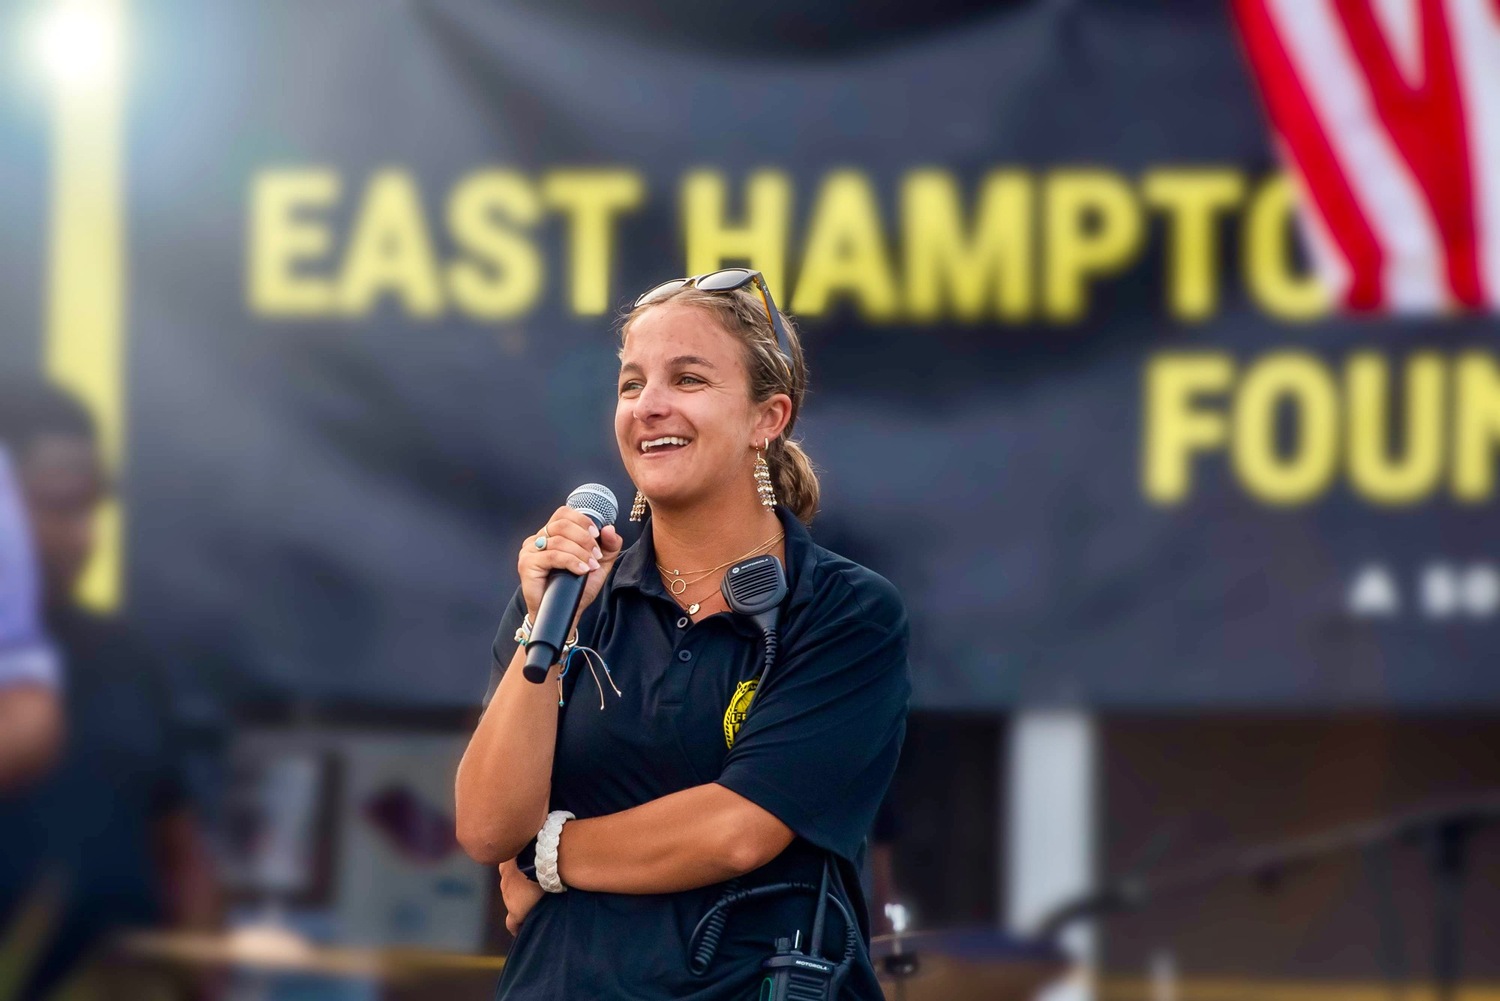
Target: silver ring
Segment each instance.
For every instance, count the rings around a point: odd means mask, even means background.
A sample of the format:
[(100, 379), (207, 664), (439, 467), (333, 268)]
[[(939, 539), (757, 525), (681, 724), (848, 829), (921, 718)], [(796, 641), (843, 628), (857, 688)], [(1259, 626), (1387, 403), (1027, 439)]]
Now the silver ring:
[(539, 533), (533, 543), (534, 547), (538, 550), (544, 550), (547, 546), (548, 538), (544, 530), (543, 532)]

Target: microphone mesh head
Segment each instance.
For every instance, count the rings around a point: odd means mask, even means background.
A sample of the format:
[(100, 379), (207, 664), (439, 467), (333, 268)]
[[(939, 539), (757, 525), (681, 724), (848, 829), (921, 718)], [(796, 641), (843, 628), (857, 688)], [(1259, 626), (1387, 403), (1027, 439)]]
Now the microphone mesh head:
[(618, 514), (618, 503), (615, 496), (608, 487), (597, 483), (587, 483), (576, 488), (569, 496), (566, 503), (568, 507), (592, 515), (598, 519), (601, 525), (612, 525)]

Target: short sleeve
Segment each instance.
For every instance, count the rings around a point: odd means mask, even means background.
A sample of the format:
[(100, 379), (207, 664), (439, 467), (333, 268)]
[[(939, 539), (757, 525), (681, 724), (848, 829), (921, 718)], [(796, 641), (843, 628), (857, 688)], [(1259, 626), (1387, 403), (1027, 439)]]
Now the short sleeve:
[(831, 587), (803, 614), (811, 620), (797, 628), (768, 679), (764, 695), (757, 694), (717, 782), (757, 804), (785, 823), (797, 836), (852, 861), (856, 858), (894, 774), (904, 736), (910, 689), (907, 655), (908, 626), (898, 593), (885, 581), (864, 570), (871, 580), (855, 587)]
[(503, 615), (493, 642), (488, 686), (483, 699), (483, 705), (487, 706), (496, 691), (516, 650), (515, 632), (522, 626), (525, 615), (524, 599), (518, 586)]
[(39, 584), (28, 522), (7, 454), (0, 447), (0, 689), (25, 684), (56, 688), (59, 682), (58, 658), (42, 634), (39, 607)]
[(60, 688), (60, 674), (59, 659), (53, 649), (45, 644), (36, 644), (0, 649), (0, 691), (10, 688), (29, 686), (55, 691)]

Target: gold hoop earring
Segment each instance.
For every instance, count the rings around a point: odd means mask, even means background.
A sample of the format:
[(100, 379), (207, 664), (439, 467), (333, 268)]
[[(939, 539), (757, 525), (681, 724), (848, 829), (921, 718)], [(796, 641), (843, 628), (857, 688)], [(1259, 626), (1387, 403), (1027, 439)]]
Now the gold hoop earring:
[(774, 509), (777, 503), (771, 478), (769, 466), (765, 457), (765, 449), (768, 449), (770, 439), (767, 437), (764, 448), (756, 448), (756, 455), (753, 473), (757, 491), (762, 505), (768, 509)]
[(644, 495), (638, 490), (635, 495), (634, 501), (629, 516), (630, 522), (639, 522), (643, 520), (647, 509), (647, 501)]

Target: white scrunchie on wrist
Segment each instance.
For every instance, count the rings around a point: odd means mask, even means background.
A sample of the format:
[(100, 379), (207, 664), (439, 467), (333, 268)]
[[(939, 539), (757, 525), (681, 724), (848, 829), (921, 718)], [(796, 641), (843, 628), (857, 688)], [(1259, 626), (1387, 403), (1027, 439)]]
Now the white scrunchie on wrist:
[(566, 811), (552, 811), (548, 816), (537, 836), (535, 860), (537, 882), (543, 890), (549, 893), (559, 893), (566, 892), (567, 888), (562, 882), (558, 871), (558, 851), (562, 827), (568, 820), (577, 819), (573, 813)]

